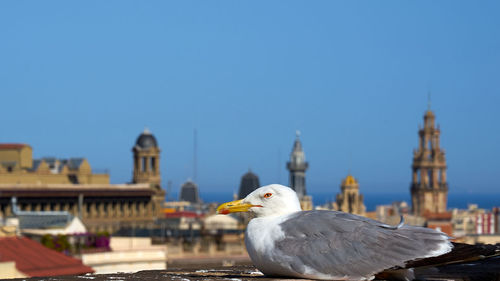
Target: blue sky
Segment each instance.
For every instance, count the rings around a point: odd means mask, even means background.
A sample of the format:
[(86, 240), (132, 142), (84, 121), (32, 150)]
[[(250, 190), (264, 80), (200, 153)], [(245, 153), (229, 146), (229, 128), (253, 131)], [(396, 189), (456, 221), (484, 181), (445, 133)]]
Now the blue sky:
[(132, 145), (146, 126), (155, 134), (162, 149), (161, 169), (164, 185), (171, 179), (175, 191), (192, 174), (193, 129), (198, 131), (198, 181), (203, 193), (237, 190), (241, 176), (250, 168), (259, 175), (262, 184), (288, 181), (285, 166), (297, 129), (301, 130), (303, 144), (310, 166), (307, 179), (309, 192), (337, 192), (340, 181), (350, 170), (360, 181), (362, 192), (369, 193), (380, 191), (408, 192), (412, 151), (418, 145), (417, 130), (427, 106), (427, 93), (431, 92), (432, 106), (442, 130), (442, 147), (446, 150), (450, 192), (500, 192), (498, 160), (500, 156), (500, 31), (499, 2), (493, 1), (299, 1), (0, 1), (0, 81), (1, 109), (0, 142), (20, 142), (32, 145), (35, 156), (87, 157), (94, 169), (109, 169), (113, 183), (130, 182), (132, 169)]

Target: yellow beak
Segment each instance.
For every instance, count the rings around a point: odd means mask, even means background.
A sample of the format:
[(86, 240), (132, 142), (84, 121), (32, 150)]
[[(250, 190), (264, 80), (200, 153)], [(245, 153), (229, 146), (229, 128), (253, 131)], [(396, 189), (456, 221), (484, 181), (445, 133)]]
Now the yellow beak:
[(245, 212), (249, 211), (250, 208), (255, 207), (263, 207), (259, 205), (254, 205), (247, 203), (243, 203), (243, 198), (242, 200), (238, 200), (225, 203), (220, 205), (217, 209), (217, 213), (220, 214), (226, 214), (238, 212)]

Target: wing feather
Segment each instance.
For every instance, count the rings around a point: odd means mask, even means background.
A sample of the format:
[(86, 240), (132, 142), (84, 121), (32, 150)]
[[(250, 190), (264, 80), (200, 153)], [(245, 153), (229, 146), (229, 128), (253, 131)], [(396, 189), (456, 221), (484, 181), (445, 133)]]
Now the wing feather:
[(307, 274), (308, 267), (322, 274), (337, 276), (347, 275), (354, 278), (360, 278), (369, 277), (386, 269), (404, 266), (406, 262), (415, 260), (437, 254), (441, 251), (450, 251), (452, 246), (447, 236), (440, 232), (426, 228), (403, 225), (398, 228), (393, 228), (379, 222), (367, 218), (345, 213), (333, 211), (309, 211), (305, 212), (298, 212), (279, 225), (286, 234), (284, 238), (276, 243), (276, 248), (284, 255), (293, 257), (290, 266), (300, 274)]

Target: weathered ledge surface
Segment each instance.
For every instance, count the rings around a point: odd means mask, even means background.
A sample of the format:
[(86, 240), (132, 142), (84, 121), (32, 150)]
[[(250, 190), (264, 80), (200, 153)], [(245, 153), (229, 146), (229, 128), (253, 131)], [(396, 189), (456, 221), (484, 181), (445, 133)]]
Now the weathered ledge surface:
[[(134, 273), (126, 273), (104, 274), (100, 275), (94, 274), (90, 274), (79, 276), (36, 277), (16, 280), (49, 280), (53, 281), (72, 280), (84, 281), (85, 280), (94, 280), (98, 281), (105, 280), (157, 280), (186, 281), (209, 280), (232, 281), (256, 281), (279, 280), (292, 280), (284, 278), (270, 278), (265, 276), (252, 266), (241, 266), (224, 267), (204, 269), (193, 269), (171, 268), (167, 270), (156, 270), (142, 271)], [(440, 266), (424, 272), (418, 280), (435, 281), (451, 280), (460, 281), (493, 281), (500, 280), (500, 256), (460, 264)]]

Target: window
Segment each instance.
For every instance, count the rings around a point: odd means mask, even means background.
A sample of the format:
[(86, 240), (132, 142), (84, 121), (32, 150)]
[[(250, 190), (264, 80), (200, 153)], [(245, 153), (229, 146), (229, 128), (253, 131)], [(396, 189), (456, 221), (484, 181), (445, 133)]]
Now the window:
[(146, 172), (147, 157), (142, 157), (141, 170), (142, 172)]
[(151, 157), (150, 159), (151, 161), (151, 165), (150, 165), (152, 173), (153, 172), (157, 171), (156, 170), (155, 161), (155, 157)]

